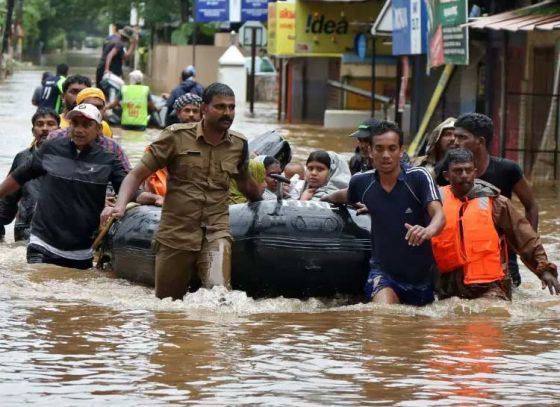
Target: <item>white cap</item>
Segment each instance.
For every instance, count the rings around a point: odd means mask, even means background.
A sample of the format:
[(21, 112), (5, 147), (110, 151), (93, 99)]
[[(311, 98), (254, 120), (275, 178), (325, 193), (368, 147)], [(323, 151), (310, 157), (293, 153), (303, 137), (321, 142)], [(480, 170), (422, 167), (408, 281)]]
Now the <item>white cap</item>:
[(143, 73), (139, 70), (135, 70), (129, 73), (129, 79), (132, 84), (141, 84), (143, 81)]
[(83, 103), (78, 105), (72, 110), (67, 114), (66, 119), (70, 120), (74, 117), (80, 115), (88, 119), (93, 120), (100, 124), (102, 123), (102, 117), (99, 111), (93, 104)]

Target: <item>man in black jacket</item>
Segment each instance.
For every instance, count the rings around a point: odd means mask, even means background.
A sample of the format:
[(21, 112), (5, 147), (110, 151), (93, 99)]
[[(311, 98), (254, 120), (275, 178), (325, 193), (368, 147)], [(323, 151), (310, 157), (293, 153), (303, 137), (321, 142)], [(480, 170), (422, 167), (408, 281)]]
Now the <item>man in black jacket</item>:
[(172, 124), (181, 122), (178, 118), (174, 109), (174, 104), (176, 100), (184, 94), (191, 93), (200, 96), (201, 98), (204, 91), (204, 87), (194, 80), (196, 73), (194, 65), (188, 65), (181, 73), (181, 83), (173, 89), (167, 99), (166, 103), (167, 109), (165, 125), (166, 127)]
[(105, 194), (107, 185), (110, 181), (117, 192), (126, 174), (121, 162), (116, 155), (103, 149), (96, 140), (101, 127), (101, 114), (95, 106), (88, 104), (79, 104), (66, 116), (71, 122), (71, 131), (70, 136), (47, 141), (32, 155), (31, 159), (12, 172), (0, 185), (0, 198), (13, 193), (26, 183), (34, 178), (43, 177), (40, 193), (32, 223), (27, 255), (27, 263), (48, 263), (68, 267), (83, 269), (91, 268), (93, 255), (91, 247), (99, 224), (99, 217), (105, 205)]
[[(28, 240), (31, 223), (37, 200), (40, 192), (41, 178), (37, 178), (27, 183), (19, 191), (0, 199), (0, 241), (4, 236), (4, 225), (10, 224), (15, 218), (14, 233), (14, 241)], [(43, 143), (50, 132), (59, 128), (60, 121), (60, 117), (53, 109), (40, 107), (32, 117), (32, 127), (33, 141), (30, 147), (18, 153), (15, 157), (9, 172), (10, 174), (18, 167), (30, 159), (32, 155)]]

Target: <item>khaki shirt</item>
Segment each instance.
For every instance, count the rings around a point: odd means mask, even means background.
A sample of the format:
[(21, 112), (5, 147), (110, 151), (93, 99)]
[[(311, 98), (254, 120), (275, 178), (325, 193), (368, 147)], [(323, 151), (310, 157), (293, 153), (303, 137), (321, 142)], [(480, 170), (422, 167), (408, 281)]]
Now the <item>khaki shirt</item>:
[(198, 123), (180, 124), (173, 125), (164, 130), (159, 138), (151, 144), (141, 160), (152, 172), (167, 166), (169, 175), (167, 181), (167, 190), (162, 211), (161, 221), (156, 239), (160, 243), (173, 248), (199, 252), (204, 238), (210, 242), (219, 238), (230, 237), (229, 224), (229, 192), (230, 178), (236, 176), (249, 177), (248, 162), (249, 157), (247, 140), (241, 134), (231, 131), (227, 131), (222, 141), (214, 146), (207, 142), (202, 131), (202, 122)]

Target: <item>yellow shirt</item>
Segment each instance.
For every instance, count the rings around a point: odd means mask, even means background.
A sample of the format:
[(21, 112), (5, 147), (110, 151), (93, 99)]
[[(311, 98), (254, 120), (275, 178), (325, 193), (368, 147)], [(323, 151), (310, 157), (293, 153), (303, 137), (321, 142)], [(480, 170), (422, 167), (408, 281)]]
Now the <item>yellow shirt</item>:
[[(113, 138), (113, 133), (108, 123), (104, 120), (102, 122), (102, 129), (103, 135), (109, 138)], [(70, 122), (63, 116), (65, 115), (61, 115), (60, 118), (60, 128), (66, 128), (70, 127)]]

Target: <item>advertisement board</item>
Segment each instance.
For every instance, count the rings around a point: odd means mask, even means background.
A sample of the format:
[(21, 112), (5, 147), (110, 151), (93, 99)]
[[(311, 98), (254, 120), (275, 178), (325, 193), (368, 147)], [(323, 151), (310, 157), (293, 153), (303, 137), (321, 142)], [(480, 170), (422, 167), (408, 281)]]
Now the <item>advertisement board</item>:
[(468, 65), (469, 60), (468, 27), (460, 27), (468, 21), (467, 0), (424, 0), (427, 2), (429, 42), (428, 63), (428, 67), (436, 67), (443, 64)]
[(361, 32), (368, 32), (372, 22), (379, 13), (383, 3), (378, 1), (353, 2), (345, 3), (343, 8), (340, 3), (300, 1), (296, 3), (295, 14), (296, 19), (295, 54), (303, 56), (339, 56), (344, 53), (354, 52), (354, 38)]
[(268, 53), (272, 55), (285, 56), (294, 55), (295, 33), (296, 28), (295, 3), (276, 2), (278, 3), (269, 3), (268, 8)]
[(427, 47), (427, 20), (426, 3), (422, 0), (392, 0), (392, 23), (393, 27), (392, 34), (392, 51), (393, 55), (413, 55), (426, 53)]

